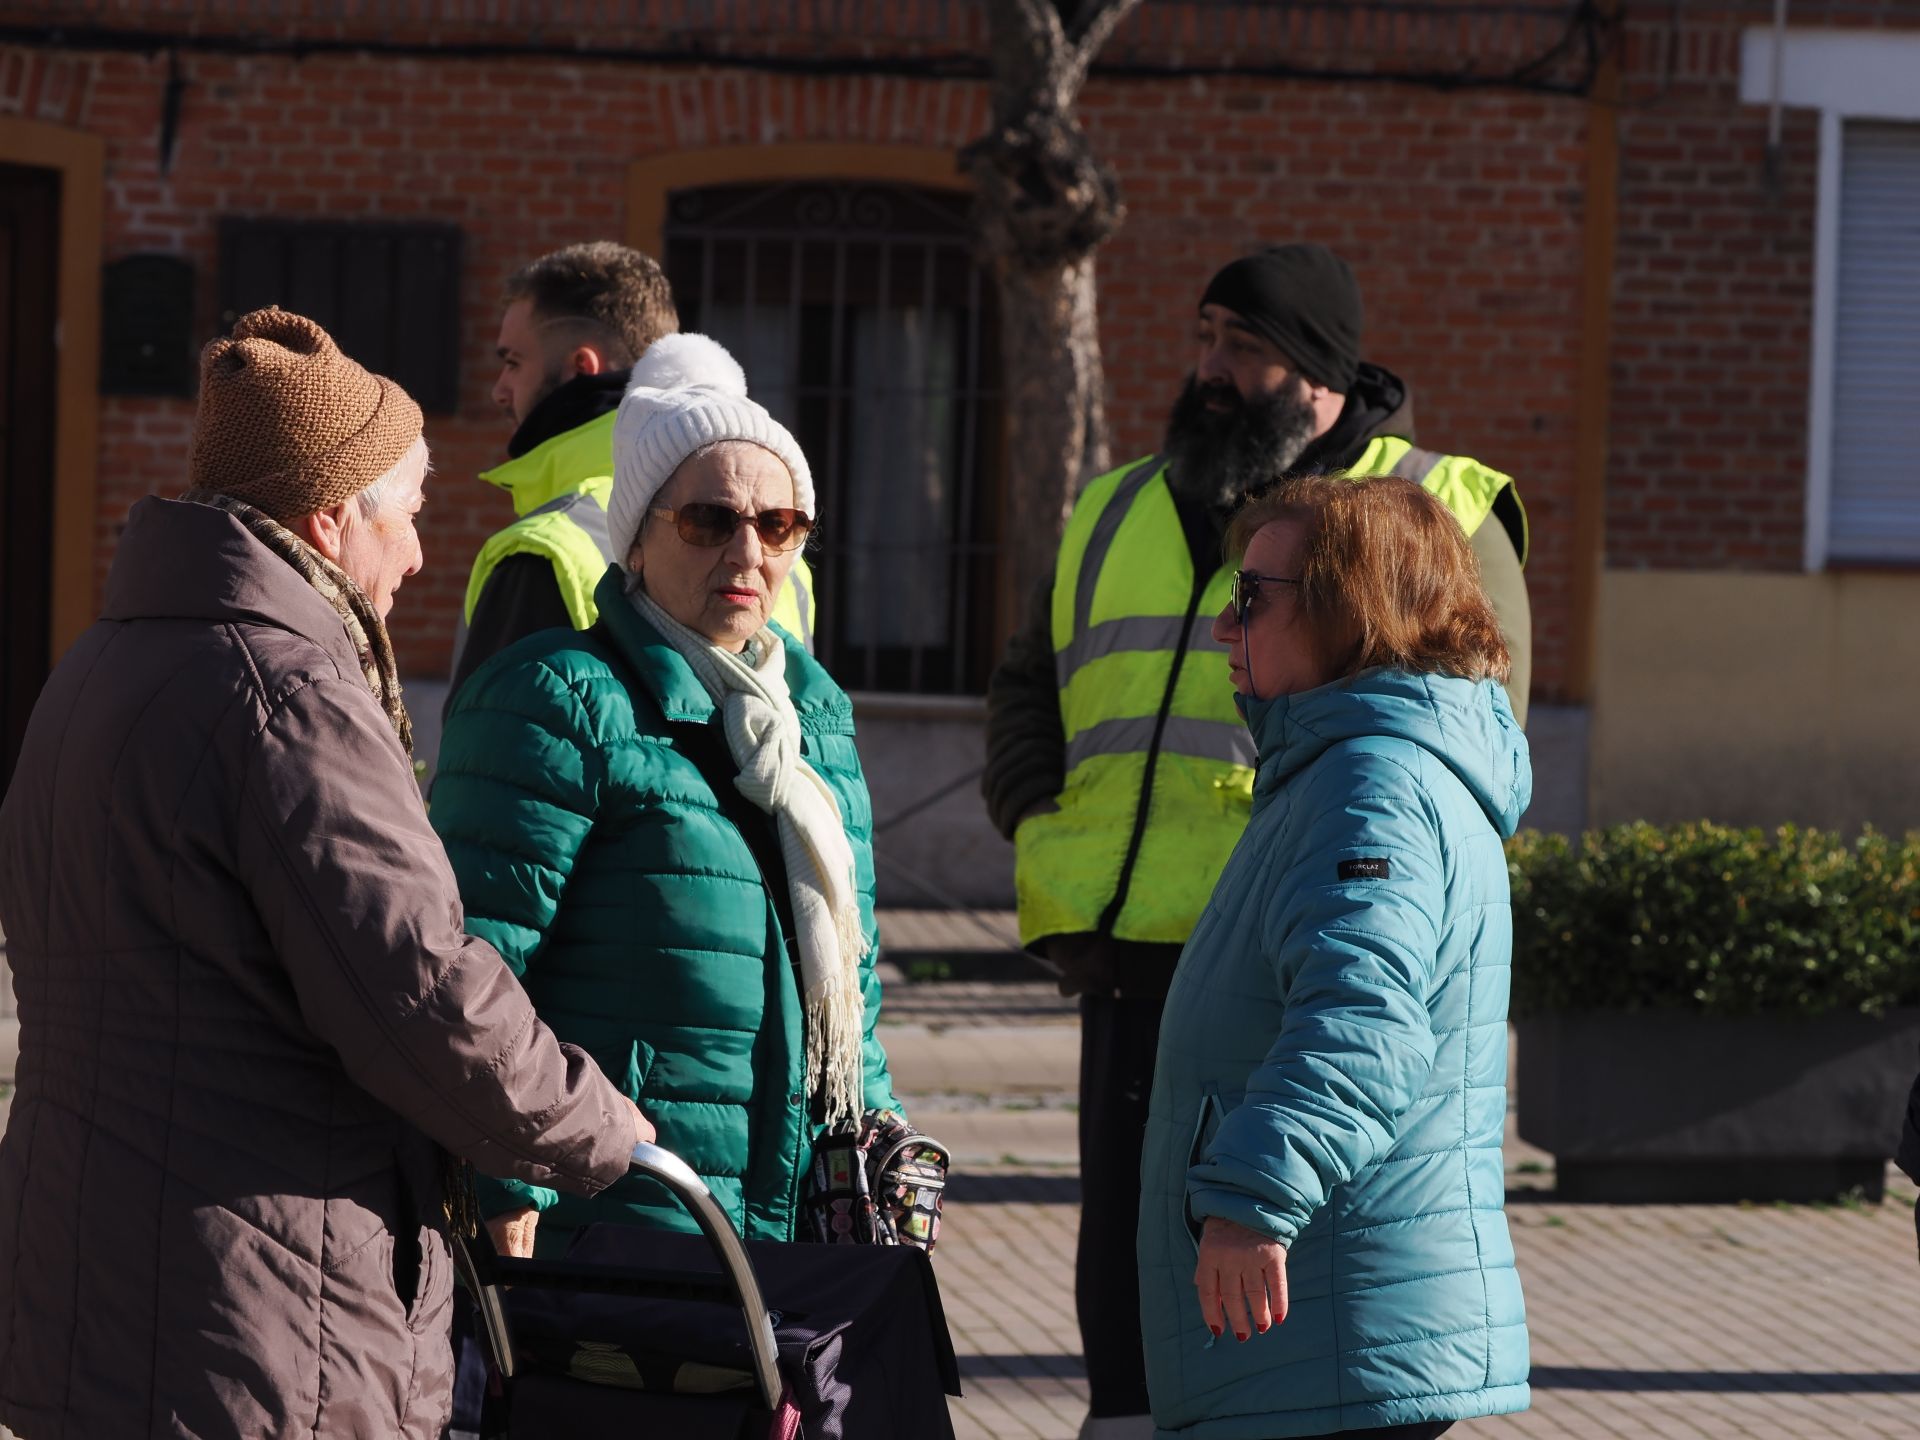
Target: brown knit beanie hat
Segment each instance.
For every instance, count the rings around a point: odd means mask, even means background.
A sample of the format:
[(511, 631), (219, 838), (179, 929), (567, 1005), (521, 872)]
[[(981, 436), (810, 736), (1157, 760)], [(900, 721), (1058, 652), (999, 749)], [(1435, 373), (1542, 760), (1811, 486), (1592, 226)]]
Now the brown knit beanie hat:
[(229, 337), (213, 341), (203, 352), (198, 413), (190, 460), (190, 484), (247, 501), (283, 524), (349, 499), (395, 467), (423, 431), (419, 406), (394, 382), (372, 374), (342, 353), (325, 331), (312, 320), (274, 307), (241, 316)]

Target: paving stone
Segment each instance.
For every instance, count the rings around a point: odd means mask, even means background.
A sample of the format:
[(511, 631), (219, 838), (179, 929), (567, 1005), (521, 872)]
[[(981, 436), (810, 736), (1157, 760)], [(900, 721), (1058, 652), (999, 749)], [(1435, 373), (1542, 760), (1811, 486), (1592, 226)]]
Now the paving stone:
[(977, 910), (938, 910), (886, 907), (877, 912), (883, 952), (907, 954), (1002, 954), (1020, 949), (1018, 919), (1011, 911)]
[[(1746, 1436), (1808, 1440), (1920, 1435), (1920, 1289), (1910, 1183), (1891, 1177), (1887, 1204), (1849, 1207), (1641, 1207), (1564, 1205), (1555, 1199), (1550, 1158), (1508, 1136), (1509, 1212), (1533, 1334), (1534, 1406), (1528, 1413), (1465, 1423), (1454, 1432), (1464, 1440), (1723, 1440)], [(1074, 1096), (1078, 1075), (1077, 1010), (1046, 984), (907, 983), (892, 976), (883, 1028), (902, 1094), (917, 1121), (953, 1146), (959, 1159), (935, 1264), (967, 1392), (952, 1408), (961, 1440), (1072, 1440), (1087, 1397), (1071, 1298), (1079, 1200)]]
[(1079, 1028), (1075, 1025), (1010, 1024), (947, 1027), (889, 1023), (878, 1024), (875, 1031), (885, 1049), (897, 1091), (903, 1094), (1021, 1094), (1068, 1096), (1077, 1093), (1079, 1078)]
[(908, 981), (898, 969), (885, 962), (877, 967), (883, 988), (882, 1025), (908, 1024), (942, 1028), (1019, 1024), (1063, 1026), (1078, 1034), (1079, 1012), (1076, 1001), (1061, 996), (1053, 983), (1021, 981)]
[[(1910, 1188), (1878, 1208), (1561, 1206), (1548, 1197), (1514, 1203), (1509, 1209), (1534, 1339), (1534, 1409), (1460, 1426), (1463, 1440), (1789, 1437), (1793, 1440), (1920, 1434), (1920, 1267), (1916, 1264)], [(960, 1435), (1071, 1440), (1085, 1396), (1070, 1295), (1078, 1187), (1071, 1172), (983, 1168), (957, 1183), (935, 1263), (969, 1392), (954, 1408)]]

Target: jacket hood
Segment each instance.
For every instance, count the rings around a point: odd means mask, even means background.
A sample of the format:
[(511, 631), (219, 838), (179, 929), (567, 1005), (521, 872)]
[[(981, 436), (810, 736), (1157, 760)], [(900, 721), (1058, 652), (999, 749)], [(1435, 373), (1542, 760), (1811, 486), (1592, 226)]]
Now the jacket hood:
[(1330, 430), (1306, 448), (1291, 468), (1294, 473), (1328, 473), (1347, 469), (1356, 462), (1372, 440), (1383, 434), (1414, 441), (1413, 404), (1409, 387), (1400, 377), (1376, 364), (1363, 362), (1338, 419)]
[(1334, 744), (1357, 739), (1396, 739), (1421, 747), (1447, 767), (1473, 795), (1502, 839), (1512, 836), (1532, 797), (1530, 751), (1501, 685), (1491, 680), (1475, 682), (1449, 676), (1380, 668), (1309, 691), (1262, 701), (1240, 696), (1237, 701), (1260, 753), (1254, 786), (1256, 808)]
[(224, 510), (191, 502), (145, 497), (132, 506), (108, 576), (102, 620), (174, 619), (265, 624), (294, 632), (324, 648), (347, 675), (360, 676), (361, 666), (340, 616), (290, 565), (257, 541), (236, 518)]

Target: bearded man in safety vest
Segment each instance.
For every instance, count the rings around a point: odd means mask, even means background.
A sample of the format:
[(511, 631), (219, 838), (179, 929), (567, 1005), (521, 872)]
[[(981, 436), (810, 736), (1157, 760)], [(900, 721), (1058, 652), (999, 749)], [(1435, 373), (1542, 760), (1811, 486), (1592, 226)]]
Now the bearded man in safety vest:
[(1085, 1439), (1150, 1436), (1134, 1257), (1141, 1149), (1161, 1013), (1176, 961), (1248, 819), (1256, 753), (1234, 703), (1226, 654), (1209, 632), (1230, 591), (1220, 545), (1230, 511), (1250, 489), (1291, 473), (1397, 474), (1417, 481), (1443, 500), (1470, 537), (1513, 658), (1512, 707), (1524, 720), (1532, 629), (1524, 579), (1527, 522), (1510, 478), (1473, 460), (1415, 446), (1408, 388), (1396, 375), (1360, 359), (1361, 299), (1351, 269), (1324, 246), (1292, 243), (1232, 262), (1209, 283), (1198, 309), (1195, 368), (1173, 410), (1162, 451), (1093, 480), (1077, 500), (1052, 578), (990, 683), (986, 796), (993, 821), (1014, 843), (1022, 941), (1058, 969), (1063, 991), (1081, 996), (1083, 1028), (1080, 1125), (1083, 1203), (1076, 1294), (1092, 1398)]
[[(570, 246), (537, 259), (510, 277), (496, 348), (502, 365), (490, 397), (517, 425), (507, 447), (509, 460), (479, 477), (509, 493), (518, 518), (481, 546), (466, 591), (447, 705), (469, 675), (494, 654), (528, 634), (554, 627), (588, 628), (598, 618), (592, 592), (612, 562), (606, 508), (612, 486), (612, 429), (631, 367), (654, 341), (680, 328), (668, 280), (657, 262), (640, 251), (605, 241)], [(803, 560), (796, 562), (774, 618), (812, 650), (812, 579)]]

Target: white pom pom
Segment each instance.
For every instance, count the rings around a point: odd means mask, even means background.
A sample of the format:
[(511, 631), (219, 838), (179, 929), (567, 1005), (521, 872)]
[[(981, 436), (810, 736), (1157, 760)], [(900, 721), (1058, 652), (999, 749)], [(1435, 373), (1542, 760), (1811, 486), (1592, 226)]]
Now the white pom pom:
[(663, 337), (652, 344), (631, 370), (628, 388), (673, 389), (697, 386), (743, 397), (747, 396), (747, 382), (742, 368), (726, 349), (710, 337), (700, 334), (682, 333)]

